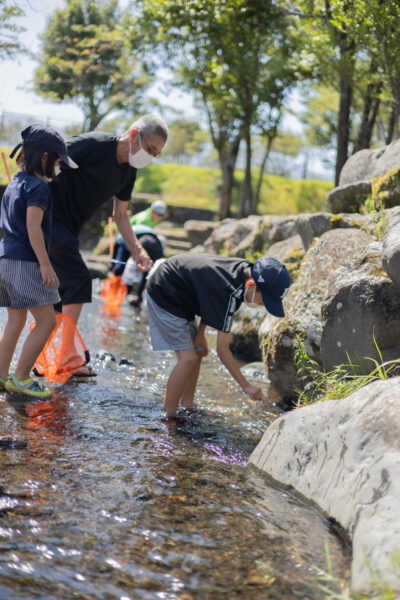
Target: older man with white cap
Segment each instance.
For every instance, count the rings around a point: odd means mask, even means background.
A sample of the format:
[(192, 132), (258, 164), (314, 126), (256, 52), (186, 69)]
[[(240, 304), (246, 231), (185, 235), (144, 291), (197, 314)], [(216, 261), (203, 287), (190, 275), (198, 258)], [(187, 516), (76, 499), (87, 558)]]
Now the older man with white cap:
[[(60, 282), (59, 292), (62, 302), (55, 308), (69, 315), (76, 324), (84, 303), (91, 302), (92, 283), (90, 274), (80, 254), (78, 237), (83, 224), (89, 219), (103, 203), (112, 198), (114, 202), (113, 216), (120, 232), (139, 269), (145, 271), (151, 267), (151, 260), (138, 241), (132, 230), (127, 211), (138, 169), (145, 167), (155, 158), (159, 157), (168, 137), (168, 128), (160, 118), (154, 115), (146, 115), (139, 118), (119, 137), (110, 133), (90, 132), (75, 136), (67, 143), (68, 153), (79, 165), (74, 176), (69, 175), (71, 170), (63, 170), (58, 179), (51, 186), (55, 201), (53, 215), (53, 234), (50, 250), (50, 258)], [(77, 375), (82, 376), (90, 376), (95, 374), (91, 368), (87, 366), (81, 368)]]

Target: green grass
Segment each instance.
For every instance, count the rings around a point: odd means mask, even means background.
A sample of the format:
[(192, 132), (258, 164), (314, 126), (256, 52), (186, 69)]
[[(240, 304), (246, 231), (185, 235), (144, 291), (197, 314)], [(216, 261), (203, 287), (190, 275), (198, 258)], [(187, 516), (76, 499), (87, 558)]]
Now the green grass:
[[(153, 163), (144, 169), (139, 170), (134, 190), (139, 193), (155, 194), (163, 196), (170, 206), (189, 206), (211, 210), (218, 212), (221, 176), (219, 170), (203, 167), (194, 167), (177, 164), (157, 164)], [(326, 181), (308, 180), (296, 180), (267, 174), (263, 179), (260, 204), (258, 210), (258, 214), (297, 214), (301, 212), (313, 212), (325, 210), (325, 199), (326, 195), (333, 185)], [(242, 181), (244, 176), (243, 171), (239, 170), (235, 173), (232, 196), (232, 210), (236, 210), (240, 203)], [(5, 153), (10, 171), (12, 176), (16, 171), (15, 160), (9, 159), (10, 148), (0, 148)], [(7, 184), (3, 162), (0, 158), (0, 183)]]
[(297, 377), (302, 390), (298, 390), (298, 405), (306, 405), (326, 400), (344, 398), (373, 381), (381, 379), (387, 379), (397, 373), (400, 365), (400, 359), (384, 362), (380, 351), (374, 337), (374, 341), (381, 362), (369, 358), (374, 366), (370, 373), (363, 375), (358, 373), (358, 366), (351, 363), (340, 365), (330, 372), (324, 372), (318, 363), (310, 358), (304, 344), (303, 338), (299, 333), (294, 340), (295, 361), (297, 369)]
[[(218, 211), (218, 199), (220, 192), (220, 171), (216, 169), (175, 164), (152, 164), (139, 172), (135, 188), (138, 193), (161, 194), (169, 204), (176, 206), (188, 205)], [(262, 214), (297, 214), (301, 212), (314, 212), (326, 209), (325, 204), (326, 193), (334, 186), (327, 181), (307, 180), (296, 180), (267, 174), (263, 179), (260, 204), (258, 212)], [(234, 211), (239, 204), (241, 193), (241, 186), (244, 175), (243, 171), (238, 170), (235, 175), (232, 197)]]

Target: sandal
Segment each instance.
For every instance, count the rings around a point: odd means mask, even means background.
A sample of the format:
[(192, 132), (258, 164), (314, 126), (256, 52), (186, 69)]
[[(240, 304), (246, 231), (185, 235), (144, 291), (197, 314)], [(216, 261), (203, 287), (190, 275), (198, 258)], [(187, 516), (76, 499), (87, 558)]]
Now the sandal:
[(74, 377), (83, 378), (94, 377), (98, 375), (90, 365), (82, 365), (84, 366), (78, 368), (77, 371), (74, 372), (72, 376)]

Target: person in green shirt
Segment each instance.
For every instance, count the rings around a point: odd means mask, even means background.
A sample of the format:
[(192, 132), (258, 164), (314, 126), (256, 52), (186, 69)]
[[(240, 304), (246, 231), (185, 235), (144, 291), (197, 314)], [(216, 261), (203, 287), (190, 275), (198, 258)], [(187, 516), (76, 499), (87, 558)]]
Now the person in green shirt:
[(157, 200), (152, 203), (150, 207), (132, 216), (130, 220), (131, 225), (145, 225), (153, 228), (161, 221), (165, 219), (167, 212), (167, 205), (161, 200)]

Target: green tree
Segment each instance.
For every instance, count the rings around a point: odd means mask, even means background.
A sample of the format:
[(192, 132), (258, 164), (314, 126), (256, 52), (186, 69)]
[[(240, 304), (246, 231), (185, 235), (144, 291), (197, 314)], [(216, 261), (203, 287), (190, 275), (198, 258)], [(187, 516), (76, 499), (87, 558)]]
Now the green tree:
[(234, 172), (241, 138), (246, 142), (246, 165), (241, 208), (241, 215), (249, 214), (253, 208), (251, 172), (252, 150), (252, 129), (257, 126), (263, 113), (262, 105), (280, 105), (296, 77), (291, 43), (292, 39), (285, 16), (275, 8), (273, 0), (185, 0), (142, 0), (144, 28), (149, 32), (148, 37), (156, 40), (163, 49), (164, 64), (175, 71), (178, 83), (195, 92), (206, 112), (212, 141), (218, 155), (222, 176), (220, 217), (226, 217), (229, 213)]
[(169, 140), (165, 151), (163, 155), (172, 157), (174, 160), (182, 162), (188, 157), (191, 157), (202, 150), (207, 139), (207, 135), (197, 122), (182, 118), (178, 118), (169, 124)]
[(140, 109), (141, 96), (150, 79), (140, 66), (132, 52), (126, 33), (127, 24), (124, 15), (118, 8), (118, 0), (66, 0), (66, 7), (56, 10), (48, 22), (43, 38), (43, 49), (39, 67), (35, 73), (34, 86), (36, 92), (56, 101), (71, 101), (76, 103), (82, 111), (84, 118), (83, 131), (95, 129), (104, 118), (113, 110), (122, 110), (137, 113)]
[(24, 13), (17, 3), (7, 0), (0, 0), (0, 58), (4, 58), (9, 57), (22, 50), (22, 47), (16, 36), (24, 30), (20, 25), (16, 24), (15, 20), (22, 16)]
[(355, 70), (355, 58), (357, 50), (356, 36), (352, 24), (352, 15), (356, 1), (350, 0), (294, 0), (289, 2), (279, 1), (283, 9), (299, 18), (299, 24), (309, 41), (311, 50), (314, 55), (317, 80), (326, 85), (333, 85), (339, 93), (339, 104), (337, 114), (335, 183), (338, 182), (341, 169), (348, 158), (348, 154), (351, 120), (351, 110), (353, 91), (353, 78)]
[(399, 129), (400, 105), (400, 32), (399, 28), (400, 6), (396, 0), (357, 0), (357, 11), (353, 21), (364, 51), (372, 55), (375, 78), (377, 73), (382, 79), (380, 92), (382, 88), (382, 98), (391, 104), (391, 114), (386, 142), (390, 143), (394, 137), (398, 138), (400, 134)]

